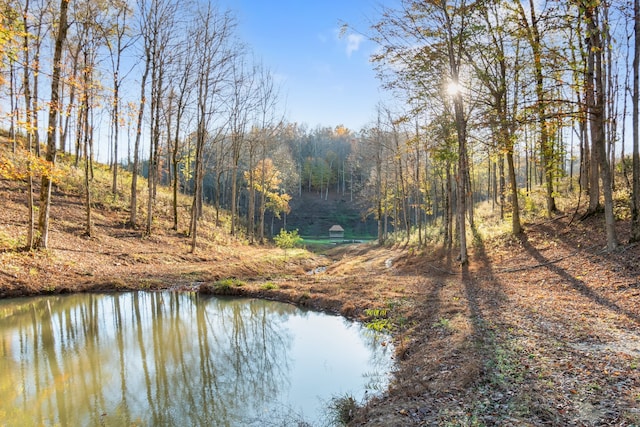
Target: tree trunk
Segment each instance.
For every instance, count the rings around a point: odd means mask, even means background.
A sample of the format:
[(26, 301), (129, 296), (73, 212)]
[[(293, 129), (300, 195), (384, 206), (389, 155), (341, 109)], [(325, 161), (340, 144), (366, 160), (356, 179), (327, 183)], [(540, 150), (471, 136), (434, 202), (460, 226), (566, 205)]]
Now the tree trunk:
[[(34, 128), (33, 133), (35, 151), (37, 156), (40, 157), (41, 153), (40, 141), (38, 127), (39, 95), (38, 90), (39, 86), (38, 79), (40, 71), (40, 54), (41, 46), (42, 16), (42, 14), (35, 19), (39, 21), (37, 24), (37, 31), (35, 35), (32, 35), (35, 41), (34, 49), (34, 56), (33, 61), (30, 65), (33, 69), (33, 92), (31, 98), (33, 103), (32, 110), (34, 115), (33, 124)], [(53, 125), (55, 129), (55, 125), (50, 122), (49, 125)]]
[(540, 156), (542, 171), (544, 178), (546, 193), (546, 198), (547, 216), (550, 217), (557, 211), (553, 190), (555, 163), (552, 143), (550, 143), (549, 126), (547, 118), (547, 109), (545, 97), (544, 78), (542, 59), (542, 49), (541, 38), (538, 26), (538, 19), (535, 12), (535, 0), (529, 0), (529, 8), (531, 23), (528, 22), (524, 8), (520, 1), (515, 2), (527, 31), (530, 46), (533, 52), (534, 61), (535, 89), (537, 100), (537, 108), (540, 136)]
[(90, 155), (90, 151), (89, 147), (90, 141), (89, 110), (89, 91), (88, 87), (89, 83), (88, 78), (88, 66), (86, 63), (86, 52), (85, 55), (85, 81), (84, 85), (85, 89), (83, 105), (83, 110), (85, 113), (85, 117), (83, 134), (84, 158), (84, 172), (85, 206), (85, 235), (89, 237), (93, 235), (92, 219), (91, 192)]
[(117, 71), (114, 75), (114, 85), (113, 117), (113, 161), (112, 184), (112, 194), (117, 195), (118, 162), (118, 153), (119, 131), (119, 85)]
[(460, 251), (459, 260), (462, 265), (465, 265), (468, 261), (466, 237), (466, 223), (465, 219), (466, 213), (466, 186), (467, 166), (466, 143), (466, 124), (464, 121), (461, 95), (458, 95), (455, 100), (456, 120), (458, 131), (458, 163), (457, 186), (457, 204), (458, 226)]
[[(71, 83), (69, 91), (69, 98), (64, 117), (64, 124), (60, 131), (60, 137), (59, 146), (61, 151), (64, 152), (66, 151), (66, 144), (71, 116), (72, 109), (75, 101), (76, 85), (72, 84)], [(76, 51), (75, 55), (72, 54), (73, 61), (72, 70), (71, 80), (75, 80), (77, 74), (78, 62), (78, 54)], [(71, 148), (69, 145), (69, 153), (71, 153)]]
[[(60, 108), (59, 90), (61, 70), (61, 64), (62, 50), (68, 27), (67, 22), (68, 0), (61, 0), (58, 31), (55, 42), (53, 65), (53, 71), (51, 81), (51, 101), (49, 109), (49, 113), (47, 131), (47, 145), (46, 160), (54, 164), (56, 160), (56, 133), (57, 115)], [(40, 192), (40, 212), (38, 226), (40, 237), (38, 244), (39, 248), (47, 248), (48, 242), (48, 235), (52, 179), (47, 174), (43, 174)]]
[(631, 207), (632, 216), (631, 221), (631, 229), (630, 242), (636, 242), (640, 241), (640, 121), (639, 117), (640, 79), (640, 0), (634, 0), (634, 37), (635, 45), (633, 65), (633, 91), (632, 95), (633, 125), (633, 145), (632, 164), (633, 180), (632, 184)]
[(139, 164), (139, 156), (141, 141), (143, 119), (144, 117), (144, 109), (146, 101), (145, 95), (146, 87), (146, 83), (149, 72), (150, 59), (148, 54), (145, 61), (145, 66), (140, 85), (140, 100), (139, 104), (136, 128), (136, 135), (134, 144), (133, 163), (130, 204), (130, 214), (129, 225), (134, 228), (137, 227), (137, 183)]
[[(173, 147), (172, 146), (171, 160), (173, 171), (172, 191), (173, 195), (172, 199), (173, 221), (173, 230), (178, 231), (178, 191), (179, 175), (178, 171), (179, 161), (178, 156), (179, 142), (180, 122), (181, 118), (179, 113), (176, 119), (176, 129)], [(180, 109), (180, 102), (177, 108)]]
[[(23, 67), (23, 87), (25, 102), (25, 130), (27, 142), (27, 146), (30, 154), (33, 153), (33, 122), (31, 106), (32, 106), (31, 96), (30, 73), (29, 75), (30, 66), (28, 30), (28, 20), (29, 0), (25, 0), (23, 19), (24, 30), (23, 45), (24, 62)], [(34, 246), (35, 240), (35, 218), (33, 194), (33, 172), (31, 160), (28, 161), (28, 185), (27, 194), (28, 198), (27, 202), (29, 211), (29, 226), (27, 232), (27, 240), (26, 247), (31, 250)]]
[(238, 160), (235, 160), (232, 170), (231, 195), (231, 224), (230, 233), (232, 236), (236, 236), (237, 221), (238, 223), (237, 214), (237, 182), (238, 164)]
[(512, 234), (517, 235), (521, 233), (522, 229), (519, 212), (519, 206), (517, 184), (514, 162), (513, 155), (513, 147), (506, 153), (508, 169), (508, 173), (511, 193), (512, 215)]
[(589, 38), (588, 48), (589, 58), (586, 87), (588, 92), (587, 101), (589, 113), (593, 152), (597, 156), (605, 202), (605, 224), (607, 240), (607, 249), (611, 251), (617, 247), (617, 239), (615, 229), (615, 219), (613, 209), (612, 184), (611, 171), (606, 150), (606, 143), (605, 126), (606, 121), (605, 112), (605, 72), (603, 63), (602, 34), (599, 25), (599, 14), (597, 6), (593, 7), (586, 6), (585, 11), (585, 16)]
[(446, 160), (446, 171), (445, 178), (446, 182), (445, 205), (445, 213), (444, 211), (445, 222), (444, 226), (445, 230), (445, 240), (447, 251), (450, 251), (452, 246), (453, 240), (453, 194), (452, 177), (451, 170), (452, 166), (450, 160)]
[(17, 151), (17, 144), (15, 124), (16, 124), (17, 105), (17, 101), (15, 93), (15, 61), (12, 59), (10, 59), (9, 68), (9, 87), (10, 109), (10, 124), (9, 135), (12, 145), (12, 152), (15, 154)]
[[(467, 193), (468, 171), (466, 132), (466, 122), (463, 103), (462, 93), (458, 90), (453, 94), (454, 114), (457, 134), (458, 150), (458, 169), (456, 178), (457, 188), (457, 209), (459, 240), (460, 251), (459, 258), (461, 265), (467, 264), (468, 260), (466, 236)], [(456, 55), (455, 47), (459, 48), (457, 40), (461, 33), (454, 37), (451, 19), (446, 2), (443, 2), (442, 7), (446, 25), (447, 37), (447, 50), (449, 69), (453, 85), (459, 85), (460, 59), (460, 51)]]
[[(259, 210), (260, 220), (259, 229), (260, 229), (259, 233), (260, 243), (263, 244), (265, 240), (265, 223), (266, 203), (266, 199), (265, 195), (262, 191), (260, 194), (260, 206)], [(283, 227), (286, 231), (286, 211), (284, 217), (284, 223)], [(272, 233), (273, 236), (273, 230)]]
[[(198, 135), (197, 139), (195, 164), (196, 162), (194, 181), (194, 192), (191, 210), (190, 230), (191, 242), (191, 253), (195, 253), (197, 242), (197, 228), (200, 211), (200, 201), (202, 200), (203, 170), (204, 170), (203, 163), (204, 135)], [(200, 120), (202, 121), (205, 119), (201, 117)], [(204, 127), (201, 124), (199, 128)]]
[[(253, 163), (254, 159), (252, 158), (254, 157), (253, 140), (249, 149), (249, 159), (248, 170), (249, 174), (248, 193), (248, 203), (247, 226), (247, 232), (249, 240), (249, 243), (253, 244), (255, 239), (255, 180)], [(264, 170), (262, 175), (264, 178)]]
[(152, 76), (152, 82), (154, 89), (152, 90), (151, 109), (152, 118), (151, 123), (151, 139), (148, 180), (147, 220), (146, 223), (146, 235), (150, 236), (152, 232), (153, 217), (156, 195), (158, 179), (160, 135), (160, 114), (162, 87), (164, 71), (162, 63), (154, 63), (160, 61), (157, 57), (154, 61)]

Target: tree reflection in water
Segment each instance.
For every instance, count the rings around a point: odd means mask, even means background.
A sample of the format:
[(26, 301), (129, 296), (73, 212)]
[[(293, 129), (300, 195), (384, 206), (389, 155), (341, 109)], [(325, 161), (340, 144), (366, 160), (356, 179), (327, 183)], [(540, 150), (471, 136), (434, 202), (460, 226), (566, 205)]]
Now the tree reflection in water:
[[(0, 425), (210, 425), (225, 426), (248, 425), (253, 421), (273, 417), (275, 409), (292, 389), (292, 347), (297, 342), (291, 320), (307, 314), (290, 305), (251, 299), (223, 299), (184, 293), (157, 293), (89, 294), (0, 301), (0, 405)], [(370, 342), (371, 362), (380, 359), (380, 345)], [(389, 371), (389, 357), (382, 357), (385, 361), (382, 367), (376, 361), (368, 369)]]

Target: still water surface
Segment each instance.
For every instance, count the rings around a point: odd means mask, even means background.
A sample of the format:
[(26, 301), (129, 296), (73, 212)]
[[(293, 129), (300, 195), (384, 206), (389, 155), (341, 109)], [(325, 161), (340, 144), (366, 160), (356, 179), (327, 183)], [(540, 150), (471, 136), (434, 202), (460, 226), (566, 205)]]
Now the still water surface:
[(340, 317), (302, 310), (292, 305), (253, 299), (232, 299), (208, 297), (190, 293), (141, 293), (85, 294), (4, 300), (0, 304), (0, 425), (149, 426), (174, 425), (223, 426), (291, 425), (302, 419), (317, 425), (324, 424), (323, 407), (331, 397), (348, 393), (359, 399), (385, 386), (391, 366), (392, 349), (382, 343), (382, 337)]

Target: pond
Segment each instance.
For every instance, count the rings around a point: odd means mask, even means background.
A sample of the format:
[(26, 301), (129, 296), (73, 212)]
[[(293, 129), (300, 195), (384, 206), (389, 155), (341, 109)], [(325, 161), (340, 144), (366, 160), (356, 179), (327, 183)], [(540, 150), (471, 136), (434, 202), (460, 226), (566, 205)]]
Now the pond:
[(0, 425), (62, 425), (153, 426), (170, 425), (227, 426), (295, 425), (302, 420), (314, 425), (324, 425), (326, 406), (332, 397), (351, 395), (359, 401), (387, 386), (393, 349), (384, 343), (385, 338), (341, 317), (304, 310), (288, 304), (254, 299), (220, 298), (191, 293), (153, 292), (82, 294), (0, 300)]

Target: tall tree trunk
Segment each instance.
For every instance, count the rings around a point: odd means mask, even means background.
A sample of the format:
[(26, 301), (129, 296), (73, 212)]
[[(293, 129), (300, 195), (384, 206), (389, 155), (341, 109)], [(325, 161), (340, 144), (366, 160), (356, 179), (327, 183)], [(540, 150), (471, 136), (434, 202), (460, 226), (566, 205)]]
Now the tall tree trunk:
[[(253, 244), (255, 240), (255, 198), (256, 193), (254, 184), (255, 180), (253, 163), (254, 158), (253, 140), (249, 149), (249, 159), (248, 170), (249, 174), (248, 191), (248, 203), (247, 226), (247, 232), (249, 240), (249, 243)], [(264, 169), (262, 175), (264, 178)]]
[(375, 191), (376, 213), (378, 229), (377, 234), (378, 244), (382, 246), (385, 242), (385, 227), (383, 221), (383, 209), (382, 166), (383, 145), (380, 124), (380, 118), (378, 118), (378, 125), (375, 131), (376, 132), (375, 139), (375, 168), (376, 172)]
[[(266, 197), (263, 191), (260, 194), (260, 204), (259, 211), (260, 219), (259, 217), (260, 222), (259, 226), (260, 232), (260, 243), (263, 244), (265, 240), (265, 224), (266, 202)], [(286, 231), (286, 211), (284, 215), (285, 221), (283, 227)]]
[[(25, 0), (23, 15), (24, 34), (23, 41), (23, 53), (24, 57), (23, 72), (23, 87), (25, 102), (25, 122), (27, 145), (30, 154), (33, 153), (33, 125), (30, 76), (30, 59), (29, 52), (28, 25), (29, 0)], [(33, 194), (34, 189), (33, 182), (33, 172), (31, 159), (28, 163), (28, 185), (27, 194), (28, 198), (27, 202), (29, 211), (29, 224), (27, 232), (27, 240), (26, 247), (31, 250), (34, 246), (35, 240), (35, 218)]]
[(633, 118), (633, 143), (632, 166), (633, 178), (632, 185), (631, 208), (632, 216), (630, 241), (635, 242), (640, 241), (640, 117), (639, 119), (640, 110), (639, 106), (640, 92), (640, 0), (634, 0), (634, 36), (635, 44), (633, 66), (633, 98), (632, 102)]
[(461, 95), (459, 94), (454, 101), (454, 107), (456, 111), (456, 121), (458, 129), (458, 172), (456, 180), (457, 184), (457, 205), (458, 227), (460, 251), (459, 259), (461, 264), (465, 265), (468, 261), (466, 235), (466, 210), (467, 199), (466, 195), (467, 171), (466, 125), (465, 120), (463, 115), (463, 111)]
[(158, 179), (160, 135), (160, 114), (163, 74), (162, 64), (156, 64), (157, 58), (154, 61), (152, 76), (152, 84), (154, 89), (152, 89), (151, 110), (152, 117), (151, 124), (151, 139), (148, 180), (147, 220), (146, 221), (146, 233), (149, 237), (152, 231), (153, 215), (155, 203)]
[(172, 190), (173, 194), (172, 200), (173, 220), (173, 230), (178, 231), (178, 191), (179, 175), (178, 171), (179, 161), (178, 155), (179, 147), (179, 138), (181, 115), (180, 111), (181, 107), (181, 99), (180, 99), (177, 106), (176, 128), (173, 146), (171, 152), (171, 161), (173, 172)]
[(204, 117), (200, 117), (199, 131), (197, 137), (194, 182), (194, 192), (191, 210), (190, 228), (191, 244), (191, 253), (195, 253), (197, 242), (197, 226), (200, 213), (202, 196), (203, 177), (204, 169), (203, 165), (204, 135)]
[(614, 250), (617, 246), (617, 241), (615, 229), (615, 219), (613, 211), (612, 182), (611, 171), (606, 151), (605, 118), (606, 99), (605, 90), (605, 71), (603, 61), (602, 33), (599, 24), (599, 10), (597, 6), (585, 6), (585, 19), (587, 23), (587, 31), (589, 35), (588, 52), (589, 56), (587, 78), (587, 101), (589, 113), (593, 152), (597, 156), (605, 202), (605, 224), (608, 250)]
[(15, 93), (15, 61), (12, 59), (10, 59), (9, 70), (9, 86), (10, 108), (10, 124), (9, 135), (12, 145), (12, 152), (15, 154), (17, 151), (17, 144), (15, 124), (16, 124), (17, 106), (17, 101)]
[[(71, 83), (69, 91), (69, 97), (64, 117), (64, 125), (61, 131), (60, 141), (59, 142), (61, 151), (64, 152), (66, 151), (66, 144), (73, 105), (75, 101), (76, 85), (72, 84)], [(77, 74), (78, 64), (78, 52), (75, 52), (76, 55), (72, 54), (72, 62), (73, 60), (71, 80), (75, 80)], [(69, 153), (71, 153), (71, 148), (69, 145)]]
[(447, 252), (451, 250), (453, 239), (453, 201), (453, 190), (451, 169), (452, 167), (451, 162), (448, 158), (446, 161), (446, 172), (445, 174), (446, 186), (444, 198), (445, 205), (444, 206), (444, 212), (445, 222), (444, 226), (445, 230), (445, 240)]
[(547, 107), (546, 107), (543, 71), (542, 64), (541, 39), (537, 23), (537, 18), (535, 14), (535, 9), (534, 0), (530, 0), (530, 11), (532, 23), (531, 27), (532, 33), (532, 49), (534, 53), (534, 67), (536, 79), (536, 88), (538, 111), (538, 117), (540, 128), (540, 144), (542, 167), (545, 179), (547, 214), (550, 218), (553, 213), (557, 211), (553, 190), (555, 163), (553, 152), (553, 147), (550, 141), (549, 126), (547, 119)]
[[(46, 160), (54, 164), (56, 159), (56, 133), (57, 115), (60, 108), (59, 90), (61, 70), (61, 64), (62, 50), (68, 27), (67, 22), (68, 0), (61, 0), (60, 5), (60, 9), (58, 31), (55, 42), (53, 65), (53, 71), (51, 81), (51, 101), (49, 109), (49, 113), (47, 131), (47, 145)], [(48, 235), (52, 182), (51, 177), (44, 173), (42, 179), (40, 193), (40, 212), (38, 224), (38, 228), (40, 236), (38, 244), (39, 248), (47, 248), (48, 242)]]
[[(459, 89), (453, 94), (454, 114), (457, 134), (458, 150), (458, 169), (456, 179), (457, 189), (457, 212), (460, 254), (459, 255), (459, 260), (462, 265), (468, 264), (466, 233), (467, 196), (468, 186), (467, 188), (469, 168), (467, 153), (467, 133), (462, 94)], [(461, 34), (454, 35), (451, 19), (446, 1), (442, 3), (442, 10), (445, 20), (447, 35), (447, 53), (450, 76), (453, 84), (459, 86), (460, 78), (460, 57), (462, 53), (460, 43)], [(470, 218), (472, 221), (472, 214)]]
[(92, 216), (91, 181), (92, 183), (91, 168), (91, 152), (90, 148), (92, 131), (90, 130), (89, 117), (89, 111), (90, 107), (89, 98), (89, 84), (87, 58), (86, 52), (85, 54), (85, 64), (84, 69), (85, 79), (84, 83), (83, 110), (85, 113), (85, 117), (83, 134), (84, 158), (85, 210), (85, 217), (86, 221), (85, 226), (85, 235), (90, 237), (93, 235)]
[[(41, 39), (42, 23), (40, 19), (37, 25), (37, 31), (34, 37), (35, 41), (35, 45), (33, 46), (34, 56), (32, 65), (33, 71), (33, 93), (31, 97), (33, 103), (32, 110), (34, 115), (34, 119), (33, 123), (34, 129), (33, 135), (36, 154), (39, 158), (41, 155), (41, 151), (38, 127), (39, 96), (38, 89), (39, 86), (38, 81), (40, 70), (40, 61)], [(53, 123), (49, 123), (50, 127)]]
[(530, 45), (533, 53), (535, 81), (535, 89), (537, 100), (537, 112), (539, 125), (540, 139), (540, 157), (543, 177), (545, 181), (547, 214), (550, 218), (557, 209), (553, 193), (553, 188), (555, 172), (555, 164), (553, 146), (550, 140), (545, 93), (543, 68), (542, 61), (542, 48), (540, 32), (538, 26), (538, 18), (535, 11), (535, 0), (529, 0), (529, 12), (531, 23), (528, 21), (525, 10), (520, 1), (515, 2), (524, 25), (526, 29)]
[(517, 183), (514, 163), (513, 152), (513, 147), (506, 153), (506, 154), (511, 195), (512, 213), (512, 234), (517, 235), (521, 233), (522, 229), (519, 212), (519, 207)]
[(113, 128), (113, 160), (112, 183), (112, 195), (117, 195), (118, 163), (119, 124), (119, 85), (118, 74), (117, 71), (114, 75), (113, 104), (113, 120), (112, 124)]
[[(422, 180), (421, 182), (420, 153), (420, 139), (419, 126), (416, 120), (415, 127), (415, 138), (416, 136), (415, 151), (416, 162), (415, 171), (415, 203), (415, 221), (418, 233), (418, 245), (420, 249), (423, 245), (422, 228), (422, 217), (423, 219), (422, 211), (423, 201), (421, 193), (421, 188)], [(425, 161), (425, 174), (426, 172), (426, 159)]]
[(139, 165), (139, 157), (142, 132), (142, 127), (144, 115), (144, 109), (146, 101), (145, 95), (146, 87), (146, 82), (148, 77), (150, 65), (150, 58), (148, 54), (145, 61), (145, 66), (140, 85), (140, 98), (138, 110), (136, 129), (136, 135), (134, 143), (133, 156), (131, 192), (130, 201), (130, 212), (129, 225), (134, 228), (137, 227), (137, 184)]
[(237, 204), (238, 193), (237, 188), (237, 176), (239, 165), (239, 159), (234, 159), (234, 163), (232, 168), (231, 185), (231, 223), (230, 234), (235, 237), (236, 231), (238, 221)]

